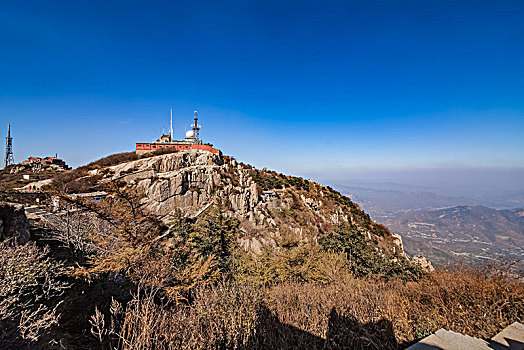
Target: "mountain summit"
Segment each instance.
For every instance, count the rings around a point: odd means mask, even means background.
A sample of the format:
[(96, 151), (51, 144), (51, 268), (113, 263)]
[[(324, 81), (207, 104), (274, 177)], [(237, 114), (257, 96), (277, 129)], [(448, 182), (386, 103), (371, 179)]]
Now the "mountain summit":
[(196, 223), (211, 213), (236, 220), (234, 239), (236, 246), (253, 256), (275, 251), (286, 256), (293, 253), (288, 250), (299, 249), (306, 250), (308, 255), (317, 250), (345, 255), (350, 268), (358, 274), (404, 275), (411, 276), (417, 268), (405, 255), (400, 235), (393, 234), (384, 226), (376, 223), (352, 201), (331, 188), (309, 180), (281, 174), (264, 169), (260, 170), (229, 157), (201, 150), (181, 151), (164, 150), (165, 154), (151, 153), (147, 155), (125, 154), (111, 156), (74, 171), (64, 179), (57, 178), (54, 185), (59, 187), (62, 182), (63, 192), (84, 192), (72, 194), (75, 198), (90, 198), (89, 193), (106, 193), (109, 198), (118, 196), (114, 191), (133, 199), (135, 207), (145, 215), (172, 227), (179, 216)]
[(97, 181), (101, 184), (119, 180), (136, 191), (143, 209), (167, 223), (178, 210), (186, 217), (195, 217), (210, 204), (220, 207), (223, 216), (237, 218), (240, 222), (241, 241), (245, 248), (259, 252), (262, 245), (267, 244), (272, 245), (282, 236), (283, 232), (293, 232), (304, 241), (315, 240), (342, 225), (349, 225), (355, 228), (370, 242), (376, 242), (377, 247), (391, 254), (403, 254), (401, 236), (391, 234), (385, 227), (376, 223), (354, 203), (348, 198), (330, 188), (309, 180), (280, 174), (273, 171), (259, 170), (230, 158), (203, 151), (171, 153), (127, 162), (90, 171), (89, 177), (103, 177)]

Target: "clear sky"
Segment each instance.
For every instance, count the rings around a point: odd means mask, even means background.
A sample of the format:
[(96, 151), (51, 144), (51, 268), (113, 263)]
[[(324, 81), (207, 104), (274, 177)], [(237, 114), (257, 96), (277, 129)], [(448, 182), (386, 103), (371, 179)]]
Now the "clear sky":
[(116, 152), (134, 150), (134, 142), (150, 141), (169, 128), (169, 107), (174, 109), (175, 136), (182, 138), (196, 108), (200, 113), (203, 139), (245, 162), (291, 174), (338, 178), (352, 172), (445, 168), (524, 168), (524, 1), (442, 1), (249, 1), (51, 1), (0, 1), (0, 122), (3, 127), (11, 122), (16, 162), (33, 155), (43, 156), (57, 153), (74, 167)]

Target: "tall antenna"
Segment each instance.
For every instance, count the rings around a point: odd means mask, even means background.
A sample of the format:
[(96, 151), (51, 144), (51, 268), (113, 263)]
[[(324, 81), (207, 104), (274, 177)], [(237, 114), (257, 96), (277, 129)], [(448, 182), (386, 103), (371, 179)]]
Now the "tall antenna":
[(195, 114), (194, 120), (194, 124), (192, 127), (192, 128), (194, 132), (194, 136), (196, 141), (200, 140), (199, 139), (199, 129), (202, 127), (197, 123), (198, 119), (198, 112), (196, 111), (194, 111), (194, 116)]
[(170, 141), (173, 142), (173, 123), (172, 112), (172, 108), (170, 108), (170, 117), (171, 115), (170, 122)]
[(8, 133), (6, 139), (6, 150), (5, 163), (5, 167), (14, 164), (14, 160), (12, 146), (12, 138), (10, 134), (10, 124), (8, 124)]

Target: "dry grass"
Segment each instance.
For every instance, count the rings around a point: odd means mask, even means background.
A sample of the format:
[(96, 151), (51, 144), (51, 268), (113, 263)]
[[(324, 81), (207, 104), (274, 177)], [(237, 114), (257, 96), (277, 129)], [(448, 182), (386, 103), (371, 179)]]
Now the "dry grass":
[(218, 348), (229, 349), (250, 348), (275, 348), (336, 349), (340, 348), (365, 349), (400, 348), (443, 327), (475, 337), (489, 338), (513, 321), (524, 321), (524, 286), (519, 282), (500, 275), (490, 275), (460, 267), (457, 271), (435, 272), (418, 282), (389, 281), (348, 277), (344, 280), (328, 284), (285, 282), (263, 289), (258, 289), (249, 284), (229, 283), (225, 282), (198, 291), (191, 305), (169, 309), (156, 304), (152, 295), (137, 295), (127, 309), (121, 341), (125, 349), (163, 348), (170, 349), (197, 349)]
[(237, 348), (246, 344), (255, 327), (257, 317), (258, 305), (262, 299), (261, 291), (246, 285), (242, 286), (222, 282), (218, 286), (202, 289), (196, 292), (195, 299), (191, 307), (179, 306), (173, 309), (165, 308), (156, 304), (154, 293), (139, 292), (128, 305), (126, 312), (121, 335), (122, 349), (194, 349), (223, 348)]
[[(403, 283), (397, 280), (388, 281), (369, 279), (352, 279), (327, 286), (317, 285), (284, 284), (275, 286), (272, 290), (272, 299), (268, 306), (276, 314), (281, 315), (281, 321), (294, 326), (323, 338), (329, 337), (329, 315), (334, 309), (337, 314), (356, 319), (360, 325), (372, 325), (381, 320), (388, 320), (399, 344), (404, 344), (427, 335), (442, 327), (473, 336), (487, 338), (492, 336), (511, 322), (524, 320), (524, 287), (521, 283), (499, 276), (487, 276), (468, 269), (461, 269), (453, 272), (440, 271), (431, 274), (419, 282)], [(373, 339), (374, 334), (366, 334), (368, 338)]]

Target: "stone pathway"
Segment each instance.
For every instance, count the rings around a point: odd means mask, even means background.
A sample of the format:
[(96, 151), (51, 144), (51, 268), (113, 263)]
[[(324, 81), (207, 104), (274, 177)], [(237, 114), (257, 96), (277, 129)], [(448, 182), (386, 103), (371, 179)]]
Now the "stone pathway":
[(406, 349), (408, 350), (435, 350), (439, 349), (446, 350), (472, 350), (476, 349), (483, 350), (524, 350), (524, 325), (520, 323), (516, 322), (507, 327), (495, 336), (489, 341), (487, 341), (443, 329), (440, 329), (433, 334), (423, 339), (417, 343)]

